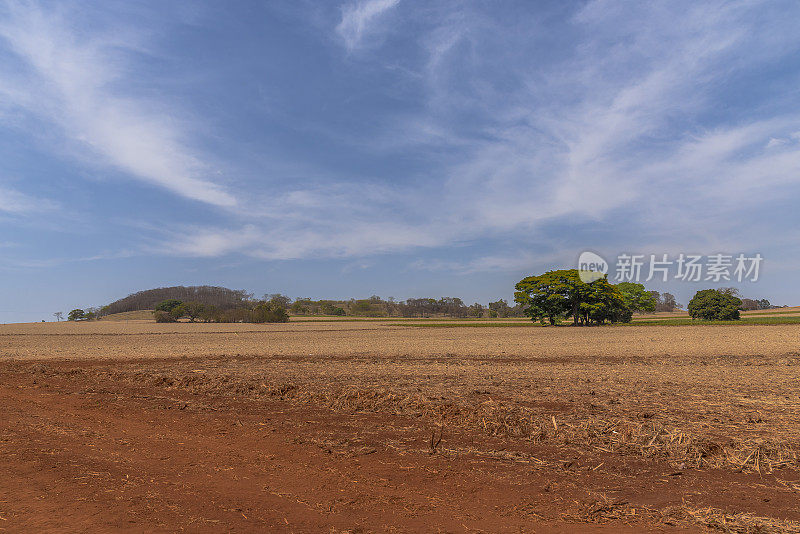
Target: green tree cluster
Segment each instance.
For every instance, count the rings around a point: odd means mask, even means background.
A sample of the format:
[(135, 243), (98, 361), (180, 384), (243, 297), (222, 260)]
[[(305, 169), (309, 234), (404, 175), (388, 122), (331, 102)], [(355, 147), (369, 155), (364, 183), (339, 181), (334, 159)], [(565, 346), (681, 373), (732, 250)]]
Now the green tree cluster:
[(627, 284), (620, 287), (609, 283), (606, 276), (587, 284), (581, 280), (577, 269), (550, 271), (538, 276), (527, 277), (516, 284), (515, 301), (524, 307), (526, 315), (543, 323), (549, 322), (552, 326), (564, 318), (572, 318), (574, 325), (585, 325), (624, 322), (630, 322), (633, 311), (649, 311), (654, 307), (654, 301), (641, 284)]
[(159, 303), (154, 311), (155, 322), (166, 323), (175, 322), (185, 318), (192, 322), (200, 321), (204, 322), (229, 323), (238, 322), (261, 323), (287, 322), (289, 317), (283, 302), (280, 298), (274, 298), (270, 300), (250, 301), (247, 305), (234, 308), (222, 309), (195, 301), (183, 302), (173, 299), (169, 299)]

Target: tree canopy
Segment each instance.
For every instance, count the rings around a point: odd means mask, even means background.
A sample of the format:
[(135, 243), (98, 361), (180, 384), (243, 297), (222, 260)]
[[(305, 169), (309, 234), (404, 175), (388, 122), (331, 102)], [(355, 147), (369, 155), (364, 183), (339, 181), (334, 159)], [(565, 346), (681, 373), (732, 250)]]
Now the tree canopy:
[(689, 303), (688, 308), (689, 313), (692, 318), (698, 318), (706, 320), (740, 320), (740, 314), (739, 309), (742, 305), (742, 301), (731, 292), (713, 289), (705, 289), (697, 292)]
[(534, 320), (549, 321), (552, 326), (562, 317), (572, 317), (574, 325), (602, 324), (606, 322), (627, 322), (631, 320), (632, 312), (625, 302), (621, 291), (604, 277), (587, 284), (581, 280), (577, 269), (550, 271), (538, 276), (526, 277), (516, 285), (515, 301), (525, 307), (525, 313)]
[(155, 306), (155, 311), (161, 311), (170, 312), (175, 308), (183, 303), (181, 300), (175, 299), (166, 299)]
[(69, 321), (75, 321), (84, 320), (86, 317), (86, 312), (82, 309), (74, 309), (69, 312), (67, 317)]
[(645, 289), (643, 284), (628, 282), (622, 282), (616, 285), (621, 294), (626, 306), (633, 312), (651, 312), (655, 311), (657, 300), (653, 294)]

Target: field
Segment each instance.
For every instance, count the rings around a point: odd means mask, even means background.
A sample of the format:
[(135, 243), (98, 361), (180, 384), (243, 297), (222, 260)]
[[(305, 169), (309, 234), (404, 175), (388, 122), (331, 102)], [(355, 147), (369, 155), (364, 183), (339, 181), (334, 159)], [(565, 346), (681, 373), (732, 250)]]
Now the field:
[(583, 328), (533, 326), (523, 321), (361, 320), (294, 320), (287, 324), (159, 324), (132, 317), (122, 321), (0, 325), (0, 531), (84, 531), (483, 532), (800, 532), (800, 324), (680, 325), (645, 324)]

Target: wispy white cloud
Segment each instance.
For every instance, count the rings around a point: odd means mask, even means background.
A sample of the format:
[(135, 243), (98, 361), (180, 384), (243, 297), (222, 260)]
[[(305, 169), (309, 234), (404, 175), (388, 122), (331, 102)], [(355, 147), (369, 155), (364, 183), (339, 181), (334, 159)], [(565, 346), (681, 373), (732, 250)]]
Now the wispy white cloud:
[[(568, 233), (579, 235), (581, 222), (625, 219), (617, 233), (642, 243), (671, 230), (685, 242), (714, 241), (711, 229), (724, 221), (729, 228), (737, 227), (736, 210), (771, 201), (796, 180), (800, 147), (795, 143), (769, 141), (775, 137), (787, 142), (800, 123), (800, 117), (777, 112), (754, 119), (748, 112), (713, 120), (713, 129), (703, 128), (731, 76), (786, 57), (800, 42), (785, 25), (779, 32), (783, 40), (766, 43), (758, 37), (775, 28), (758, 15), (764, 2), (695, 4), (689, 3), (652, 3), (621, 11), (606, 1), (589, 2), (572, 20), (575, 47), (560, 61), (532, 61), (511, 55), (498, 67), (487, 65), (481, 51), (530, 46), (511, 28), (504, 35), (478, 16), (449, 17), (425, 42), (429, 56), (429, 108), (418, 119), (417, 137), (411, 140), (421, 146), (431, 143), (462, 147), (476, 119), (484, 123), (483, 131), (475, 132), (463, 159), (442, 172), (447, 178), (441, 204), (452, 207), (447, 212), (473, 236), (512, 233), (536, 242), (548, 242), (542, 226), (560, 220)], [(407, 150), (409, 137), (401, 136), (398, 150)], [(400, 131), (408, 130), (409, 119), (403, 118)], [(466, 39), (469, 45), (463, 50), (455, 45)], [(758, 239), (757, 232), (749, 232), (750, 239)], [(496, 81), (505, 74), (503, 85)]]
[[(758, 233), (736, 224), (734, 214), (746, 203), (764, 203), (794, 179), (800, 148), (791, 134), (800, 128), (800, 118), (781, 114), (756, 120), (747, 114), (703, 125), (732, 68), (745, 73), (767, 60), (780, 60), (800, 39), (788, 37), (778, 46), (754, 49), (754, 40), (769, 24), (752, 16), (762, 3), (656, 4), (620, 11), (611, 4), (599, 1), (586, 4), (567, 24), (574, 46), (557, 61), (514, 51), (532, 46), (531, 32), (501, 26), (483, 13), (468, 9), (441, 10), (416, 41), (426, 54), (412, 78), (427, 93), (423, 113), (398, 115), (383, 137), (353, 139), (360, 149), (371, 147), (381, 154), (436, 148), (458, 155), (429, 168), (410, 186), (377, 187), (333, 180), (324, 187), (301, 186), (276, 195), (247, 212), (253, 223), (191, 228), (169, 237), (164, 249), (178, 254), (217, 256), (236, 252), (271, 259), (360, 256), (425, 247), (432, 248), (499, 236), (517, 236), (519, 241), (559, 248), (550, 228), (555, 225), (579, 239), (582, 225), (617, 224), (616, 233), (632, 247), (657, 243), (666, 248), (665, 235), (680, 235), (680, 242), (696, 248), (722, 246), (721, 237), (711, 230), (723, 220), (738, 231), (735, 245), (745, 247)], [(348, 49), (360, 47), (395, 1), (347, 3), (337, 30)], [(517, 251), (507, 256), (485, 256), (462, 262), (424, 262), (416, 267), (445, 266), (461, 272), (515, 269), (537, 258)]]
[(399, 4), (400, 0), (357, 0), (342, 6), (342, 18), (336, 29), (346, 48), (351, 51), (364, 45), (365, 40), (376, 32), (376, 27), (386, 13)]
[(251, 225), (229, 228), (207, 227), (186, 227), (166, 233), (160, 243), (149, 247), (150, 251), (168, 255), (199, 257), (215, 257), (233, 253), (239, 253), (258, 258), (270, 260), (285, 260), (322, 257), (344, 258), (402, 251), (419, 247), (432, 247), (447, 244), (447, 239), (431, 233), (422, 225), (413, 225), (396, 222), (362, 222), (355, 224), (351, 222), (330, 222), (327, 228), (323, 228), (314, 221), (299, 224), (290, 222), (272, 225), (268, 228)]
[(35, 198), (11, 188), (0, 185), (0, 212), (3, 212), (14, 215), (26, 215), (47, 212), (51, 212), (59, 209), (58, 204), (48, 199)]
[(222, 186), (208, 179), (209, 169), (201, 153), (191, 148), (188, 140), (190, 128), (169, 112), (168, 104), (155, 102), (125, 89), (131, 80), (126, 69), (126, 53), (143, 52), (139, 42), (126, 33), (112, 34), (87, 33), (76, 27), (66, 12), (45, 8), (31, 2), (16, 2), (12, 0), (0, 4), (4, 19), (0, 24), (0, 39), (26, 69), (16, 72), (3, 68), (0, 90), (7, 104), (12, 103), (59, 127), (62, 135), (71, 145), (137, 179), (169, 190), (186, 198), (214, 205), (231, 207), (237, 199)]
[[(399, 51), (386, 46), (360, 61), (342, 63), (357, 85), (400, 62), (390, 75), (407, 78), (386, 108), (365, 105), (351, 110), (374, 118), (375, 127), (357, 131), (325, 116), (284, 117), (290, 126), (323, 135), (353, 149), (336, 171), (309, 162), (270, 164), (282, 177), (272, 181), (247, 168), (253, 179), (237, 197), (210, 178), (203, 154), (190, 144), (191, 124), (165, 111), (169, 106), (126, 91), (126, 52), (141, 45), (122, 38), (76, 32), (66, 18), (25, 4), (9, 4), (9, 18), (0, 33), (28, 70), (0, 81), (6, 99), (59, 125), (68, 137), (138, 179), (165, 187), (185, 197), (230, 208), (218, 219), (187, 226), (173, 221), (168, 230), (149, 229), (147, 251), (200, 258), (239, 254), (268, 259), (347, 257), (467, 244), (498, 237), (520, 248), (495, 257), (477, 249), (473, 259), (419, 263), (417, 267), (469, 272), (520, 269), (543, 258), (525, 252), (529, 246), (570, 253), (544, 257), (571, 263), (577, 240), (600, 249), (597, 228), (613, 224), (614, 239), (635, 248), (657, 244), (660, 248), (738, 246), (747, 249), (760, 235), (735, 215), (743, 209), (767, 205), (795, 184), (800, 162), (800, 117), (791, 106), (774, 105), (752, 112), (771, 98), (756, 93), (745, 106), (725, 91), (740, 75), (751, 76), (766, 64), (777, 65), (797, 50), (800, 40), (787, 15), (784, 22), (764, 14), (768, 2), (612, 2), (597, 0), (579, 4), (573, 16), (557, 21), (554, 29), (536, 19), (535, 9), (518, 18), (500, 15), (481, 3), (455, 3), (403, 12), (403, 22), (414, 26), (398, 33)], [(384, 41), (390, 18), (396, 20), (399, 0), (361, 0), (345, 3), (337, 20), (326, 20), (348, 51), (356, 51)], [(397, 153), (414, 161), (406, 177), (388, 171)], [(721, 224), (737, 234), (735, 239), (719, 234)], [(24, 96), (23, 83), (36, 88), (33, 98)], [(386, 156), (386, 172), (373, 162)], [(559, 232), (570, 237), (569, 243), (559, 243)]]

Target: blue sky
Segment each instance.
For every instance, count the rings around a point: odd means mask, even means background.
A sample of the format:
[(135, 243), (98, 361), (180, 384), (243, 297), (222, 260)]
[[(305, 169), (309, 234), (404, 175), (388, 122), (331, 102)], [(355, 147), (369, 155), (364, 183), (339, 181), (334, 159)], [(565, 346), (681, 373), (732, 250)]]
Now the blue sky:
[[(514, 283), (525, 275), (574, 266), (579, 252), (590, 249), (610, 259), (622, 252), (763, 254), (761, 280), (741, 286), (743, 294), (783, 304), (799, 304), (800, 178), (800, 5), (795, 1), (503, 1), (416, 2), (407, 0), (164, 2), (0, 2), (0, 322), (51, 319), (54, 311), (103, 304), (137, 290), (166, 285), (208, 284), (318, 298), (458, 295), (470, 302), (512, 297)], [(647, 285), (672, 292), (685, 304), (696, 289), (719, 284), (671, 282)]]

